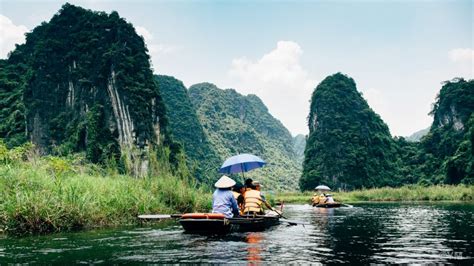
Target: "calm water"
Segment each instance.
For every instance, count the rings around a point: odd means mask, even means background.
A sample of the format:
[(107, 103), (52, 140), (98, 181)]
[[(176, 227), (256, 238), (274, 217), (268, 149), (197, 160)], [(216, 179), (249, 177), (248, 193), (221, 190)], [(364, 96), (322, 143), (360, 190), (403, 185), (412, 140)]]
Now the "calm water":
[(292, 226), (280, 225), (266, 232), (252, 233), (236, 233), (223, 237), (212, 237), (184, 234), (179, 226), (172, 221), (166, 224), (135, 228), (93, 231), (32, 237), (15, 238), (7, 237), (0, 238), (0, 262), (37, 262), (116, 263), (143, 262), (148, 263), (207, 262), (219, 263), (228, 262), (274, 262), (369, 263), (456, 263), (474, 264), (474, 204), (402, 204), (386, 203), (384, 204), (359, 204), (351, 208), (327, 209), (318, 209), (305, 205), (286, 206), (286, 214), (290, 219), (304, 221), (310, 225), (303, 226)]

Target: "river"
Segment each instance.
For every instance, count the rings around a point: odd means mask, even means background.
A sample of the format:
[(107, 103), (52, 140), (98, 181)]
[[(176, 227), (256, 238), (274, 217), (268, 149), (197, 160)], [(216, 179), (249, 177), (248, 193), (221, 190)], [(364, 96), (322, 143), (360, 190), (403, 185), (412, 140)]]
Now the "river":
[(282, 224), (264, 232), (242, 233), (235, 233), (225, 236), (205, 236), (184, 234), (179, 224), (172, 221), (159, 224), (149, 224), (141, 227), (92, 230), (84, 232), (54, 234), (43, 236), (13, 237), (0, 236), (0, 263), (93, 263), (183, 263), (187, 262), (218, 263), (276, 262), (281, 263), (319, 262), (324, 264), (339, 263), (363, 264), (372, 263), (462, 263), (473, 265), (474, 261), (474, 203), (365, 203), (356, 205), (352, 208), (324, 209), (314, 208), (308, 205), (287, 205), (284, 210), (289, 219), (304, 222), (308, 225), (289, 226)]

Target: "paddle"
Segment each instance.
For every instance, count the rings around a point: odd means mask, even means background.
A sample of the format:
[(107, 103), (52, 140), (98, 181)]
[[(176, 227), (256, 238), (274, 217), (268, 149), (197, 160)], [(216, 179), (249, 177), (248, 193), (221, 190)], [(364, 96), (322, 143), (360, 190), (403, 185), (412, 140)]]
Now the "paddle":
[(143, 215), (138, 215), (138, 218), (141, 219), (174, 219), (179, 218), (183, 215), (181, 214), (147, 214)]
[(293, 221), (284, 219), (280, 219), (280, 221), (285, 222), (286, 222), (290, 225), (292, 226), (299, 225), (311, 225), (310, 223), (306, 223), (298, 221)]
[(301, 223), (293, 221), (288, 220), (288, 218), (287, 218), (279, 211), (275, 209), (269, 205), (266, 206), (270, 208), (269, 209), (273, 211), (278, 214), (278, 216), (285, 219), (286, 220), (280, 219), (280, 221), (285, 222), (287, 222), (289, 225), (294, 226), (300, 224), (304, 224), (302, 223)]

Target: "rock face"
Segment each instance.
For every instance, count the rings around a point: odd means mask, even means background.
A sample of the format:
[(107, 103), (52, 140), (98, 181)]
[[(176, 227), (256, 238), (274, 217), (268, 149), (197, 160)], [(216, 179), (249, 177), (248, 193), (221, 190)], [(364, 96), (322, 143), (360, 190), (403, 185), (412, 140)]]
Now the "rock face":
[(255, 95), (244, 96), (231, 89), (222, 90), (210, 83), (200, 83), (190, 87), (189, 95), (205, 131), (222, 161), (227, 157), (241, 153), (250, 153), (260, 156), (270, 164), (266, 167), (244, 174), (264, 183), (265, 190), (292, 190), (297, 189), (300, 172), (300, 168), (293, 150), (293, 139), (288, 130), (276, 119), (269, 114), (268, 110), (261, 100)]
[(325, 184), (335, 188), (344, 188), (348, 189), (389, 185), (395, 184), (396, 170), (394, 164), (396, 147), (392, 139), (388, 128), (378, 115), (373, 112), (356, 88), (355, 80), (340, 73), (338, 73), (324, 79), (313, 92), (309, 117), (309, 134), (306, 145), (302, 176), (300, 180), (300, 188), (307, 190), (313, 189), (320, 184)]
[(187, 90), (183, 83), (173, 77), (161, 75), (157, 75), (155, 78), (157, 82), (167, 110), (167, 115), (169, 119), (169, 126), (174, 139), (182, 145), (186, 154), (188, 166), (192, 170), (194, 170), (194, 174), (198, 180), (205, 183), (212, 184), (218, 179), (218, 169), (223, 162), (211, 144), (201, 124), (195, 109), (191, 101)]
[(422, 140), (420, 144), (422, 152), (418, 159), (420, 163), (421, 180), (428, 183), (443, 183), (454, 184), (463, 183), (470, 184), (474, 183), (474, 80), (467, 81), (463, 79), (452, 79), (454, 80), (445, 82), (438, 96), (431, 113), (435, 118), (429, 132)]
[(158, 88), (155, 84), (144, 42), (131, 25), (114, 12), (109, 14), (87, 10), (66, 3), (62, 8), (48, 23), (44, 23), (27, 34), (26, 43), (18, 47), (9, 58), (16, 63), (27, 65), (23, 96), (25, 108), (26, 132), (33, 143), (44, 153), (64, 153), (85, 151), (88, 158), (94, 162), (102, 162), (112, 159), (121, 161), (123, 165), (133, 173), (140, 176), (146, 174), (149, 162), (148, 157), (149, 149), (167, 141), (165, 111)]
[(293, 139), (293, 146), (294, 152), (299, 162), (302, 163), (304, 160), (304, 154), (306, 143), (306, 136), (302, 134), (297, 134)]

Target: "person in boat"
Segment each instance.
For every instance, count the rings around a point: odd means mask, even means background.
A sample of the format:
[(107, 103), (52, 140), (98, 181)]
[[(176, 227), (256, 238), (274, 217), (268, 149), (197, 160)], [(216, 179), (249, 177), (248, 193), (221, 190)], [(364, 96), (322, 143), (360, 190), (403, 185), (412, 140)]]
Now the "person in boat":
[(332, 194), (328, 194), (326, 195), (326, 199), (325, 203), (329, 203), (330, 204), (335, 203), (334, 198), (333, 200)]
[(244, 195), (245, 190), (244, 186), (240, 184), (237, 184), (233, 187), (232, 192), (237, 202), (237, 205), (241, 211), (244, 203), (244, 198), (243, 193)]
[(261, 188), (263, 187), (260, 183), (259, 181), (253, 181), (252, 183), (255, 188), (255, 190), (259, 191), (263, 201), (266, 201), (264, 194), (261, 192)]
[(321, 192), (319, 195), (316, 193), (314, 194), (312, 199), (313, 205), (322, 204), (326, 203), (327, 199), (326, 195), (325, 194)]
[(254, 185), (250, 183), (248, 184), (247, 182), (248, 178), (246, 181), (246, 190), (244, 194), (244, 202), (243, 213), (246, 214), (255, 214), (262, 215), (264, 214), (263, 205), (272, 210), (273, 208), (270, 206), (262, 195), (260, 191), (258, 191)]
[(231, 190), (231, 189), (236, 183), (234, 180), (224, 175), (215, 183), (216, 189), (213, 194), (213, 198), (212, 207), (213, 205), (212, 213), (220, 213), (225, 214), (226, 218), (230, 218), (239, 216), (239, 210), (237, 202)]

